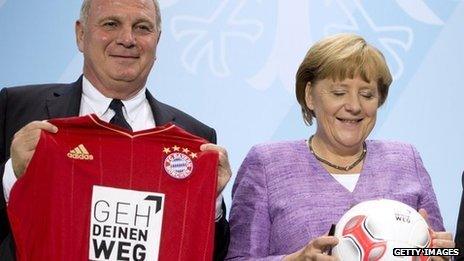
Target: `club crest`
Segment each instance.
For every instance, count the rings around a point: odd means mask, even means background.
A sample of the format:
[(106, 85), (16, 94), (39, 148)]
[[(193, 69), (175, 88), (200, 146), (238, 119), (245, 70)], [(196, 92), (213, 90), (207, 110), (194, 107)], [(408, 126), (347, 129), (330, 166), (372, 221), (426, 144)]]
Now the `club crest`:
[(164, 148), (163, 151), (167, 155), (164, 161), (164, 168), (167, 174), (174, 178), (179, 179), (184, 179), (190, 176), (193, 170), (193, 163), (192, 159), (197, 157), (195, 153), (191, 152), (188, 148), (181, 148), (177, 146), (175, 146), (168, 148)]

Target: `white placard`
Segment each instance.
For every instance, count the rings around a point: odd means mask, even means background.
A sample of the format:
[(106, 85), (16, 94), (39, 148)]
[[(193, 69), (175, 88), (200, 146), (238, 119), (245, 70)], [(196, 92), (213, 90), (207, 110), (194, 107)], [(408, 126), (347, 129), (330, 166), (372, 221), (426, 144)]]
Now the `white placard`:
[(92, 203), (90, 218), (89, 260), (120, 260), (153, 261), (158, 260), (164, 205), (164, 194), (160, 193), (146, 192), (115, 188), (98, 186), (93, 186)]

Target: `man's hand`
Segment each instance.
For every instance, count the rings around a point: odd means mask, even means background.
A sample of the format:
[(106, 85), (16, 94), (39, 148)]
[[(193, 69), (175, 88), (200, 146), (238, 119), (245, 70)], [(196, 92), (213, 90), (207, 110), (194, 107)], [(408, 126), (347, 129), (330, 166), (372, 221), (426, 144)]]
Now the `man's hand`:
[(41, 131), (44, 130), (52, 133), (56, 133), (59, 129), (57, 127), (45, 121), (33, 121), (22, 128), (14, 135), (10, 150), (11, 159), (13, 170), (17, 178), (20, 178), (24, 173), (34, 153), (39, 140)]
[[(455, 246), (455, 242), (453, 241), (453, 237), (451, 233), (442, 231), (438, 232), (432, 230), (432, 242), (431, 247), (436, 248), (454, 248)], [(418, 211), (421, 215), (426, 221), (429, 225), (428, 216), (428, 215), (425, 209), (421, 209)], [(435, 256), (431, 258), (434, 261), (445, 260), (447, 260), (451, 259), (449, 257), (441, 256)]]
[(333, 261), (338, 260), (337, 258), (329, 255), (325, 253), (327, 249), (331, 248), (338, 244), (338, 239), (333, 236), (320, 236), (322, 237), (315, 238), (304, 247), (298, 251), (283, 258), (284, 261), (317, 261), (321, 260)]
[(210, 143), (207, 144), (205, 144), (201, 145), (200, 149), (201, 151), (212, 150), (217, 151), (219, 154), (218, 176), (217, 193), (218, 197), (222, 191), (227, 184), (232, 174), (228, 158), (228, 155), (226, 149), (220, 146)]

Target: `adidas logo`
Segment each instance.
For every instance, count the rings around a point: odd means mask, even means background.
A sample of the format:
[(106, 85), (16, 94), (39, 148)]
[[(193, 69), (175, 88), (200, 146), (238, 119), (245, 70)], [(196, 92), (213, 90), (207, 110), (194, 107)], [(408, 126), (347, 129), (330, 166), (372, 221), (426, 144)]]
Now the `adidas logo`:
[(93, 155), (90, 154), (84, 146), (82, 143), (75, 148), (70, 151), (67, 155), (69, 158), (83, 160), (93, 160)]

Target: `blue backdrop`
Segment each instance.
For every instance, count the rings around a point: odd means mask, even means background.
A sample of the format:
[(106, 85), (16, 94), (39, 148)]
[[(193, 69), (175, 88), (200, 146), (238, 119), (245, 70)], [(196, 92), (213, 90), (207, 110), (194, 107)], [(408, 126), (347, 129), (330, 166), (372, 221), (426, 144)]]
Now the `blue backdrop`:
[[(378, 1), (338, 0), (226, 0), (208, 1), (160, 0), (163, 21), (161, 41), (158, 48), (158, 58), (147, 86), (158, 99), (180, 108), (215, 128), (218, 132), (219, 144), (228, 148), (234, 175), (250, 147), (254, 144), (269, 141), (307, 138), (315, 129), (304, 126), (294, 95), (294, 76), (298, 66), (311, 44), (326, 35), (341, 32), (355, 32), (365, 37), (385, 54), (394, 77), (387, 102), (380, 110), (377, 124), (370, 138), (405, 141), (414, 144), (420, 152), (432, 179), (447, 229), (454, 232), (461, 190), (460, 179), (464, 163), (461, 151), (464, 146), (464, 127), (462, 115), (461, 100), (464, 95), (461, 77), (464, 73), (464, 2), (456, 0), (400, 0)], [(83, 60), (75, 44), (74, 23), (78, 16), (81, 1), (48, 0), (44, 1), (16, 0), (0, 0), (0, 86), (53, 82), (72, 82), (81, 74)], [(232, 179), (224, 194), (229, 207)]]

